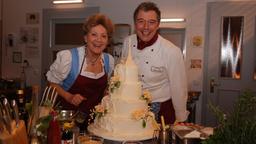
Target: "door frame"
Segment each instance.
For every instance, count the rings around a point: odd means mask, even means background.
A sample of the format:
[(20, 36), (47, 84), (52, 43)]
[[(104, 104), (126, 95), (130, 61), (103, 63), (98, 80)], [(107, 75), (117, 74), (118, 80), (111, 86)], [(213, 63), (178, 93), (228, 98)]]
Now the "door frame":
[[(159, 30), (160, 35), (162, 34), (163, 37), (163, 34), (168, 35), (174, 35), (176, 34), (181, 35), (181, 41), (180, 45), (176, 45), (182, 50), (182, 52), (186, 50), (186, 46), (185, 48), (186, 44), (185, 45), (186, 41), (185, 42), (186, 35), (186, 28), (180, 28), (164, 27), (160, 27)], [(175, 42), (173, 42), (167, 38), (165, 39), (167, 39), (173, 43)], [(183, 54), (185, 54), (184, 52)]]
[(208, 50), (209, 44), (209, 34), (208, 36), (210, 29), (210, 25), (209, 27), (210, 21), (210, 5), (208, 2), (206, 8), (207, 8), (206, 13), (206, 21), (205, 38), (205, 43), (204, 58), (203, 58), (205, 62), (204, 61), (203, 68), (204, 66), (203, 73), (203, 80), (202, 84), (203, 82), (202, 95), (202, 109), (201, 114), (202, 112), (201, 120), (202, 124), (204, 124), (205, 126), (206, 120), (206, 113), (205, 109), (207, 109), (207, 105), (206, 105), (208, 98), (207, 99), (208, 83), (208, 63), (206, 62), (208, 58), (209, 54), (209, 48)]

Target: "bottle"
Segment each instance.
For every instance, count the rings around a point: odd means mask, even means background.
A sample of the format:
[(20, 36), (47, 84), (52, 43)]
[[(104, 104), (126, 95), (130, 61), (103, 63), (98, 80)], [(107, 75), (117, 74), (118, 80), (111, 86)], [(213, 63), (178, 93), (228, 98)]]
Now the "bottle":
[(57, 119), (57, 112), (53, 111), (49, 114), (52, 116), (52, 120), (50, 121), (49, 126), (47, 133), (47, 144), (60, 144), (61, 142), (61, 132), (58, 120)]
[(72, 124), (73, 123), (65, 122), (63, 127), (63, 131), (61, 139), (61, 144), (74, 144), (73, 136), (72, 127), (73, 127)]
[(28, 112), (25, 107), (26, 98), (25, 97), (24, 90), (22, 89), (20, 89), (16, 91), (17, 98), (18, 100), (18, 107), (19, 115), (20, 119), (25, 121), (26, 125), (27, 124), (29, 116)]
[(16, 91), (17, 96), (18, 100), (18, 106), (20, 107), (24, 107), (25, 105), (25, 99), (24, 90), (22, 89), (20, 89)]
[(31, 131), (30, 138), (30, 144), (40, 144), (39, 140), (36, 133), (36, 129), (34, 127)]

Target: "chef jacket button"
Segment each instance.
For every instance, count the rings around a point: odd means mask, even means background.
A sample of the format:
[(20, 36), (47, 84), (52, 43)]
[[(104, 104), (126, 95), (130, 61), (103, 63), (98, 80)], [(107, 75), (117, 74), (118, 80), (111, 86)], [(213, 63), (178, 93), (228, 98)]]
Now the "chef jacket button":
[(146, 61), (146, 65), (147, 64), (150, 62)]
[(151, 49), (152, 53), (154, 50), (155, 49)]
[(141, 75), (141, 77), (144, 77), (144, 75)]
[(135, 47), (135, 45), (132, 46)]

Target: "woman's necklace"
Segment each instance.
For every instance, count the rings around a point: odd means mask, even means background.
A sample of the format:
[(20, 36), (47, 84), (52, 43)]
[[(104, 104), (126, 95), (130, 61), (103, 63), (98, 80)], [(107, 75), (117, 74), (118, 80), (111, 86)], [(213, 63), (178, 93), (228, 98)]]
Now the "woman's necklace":
[(99, 55), (94, 59), (90, 60), (88, 57), (88, 52), (87, 54), (86, 52), (85, 57), (87, 57), (86, 60), (87, 64), (90, 64), (91, 66), (95, 66), (96, 62), (97, 62), (101, 55)]
[(88, 63), (93, 66), (95, 66), (96, 63), (100, 56), (99, 54), (99, 56), (94, 59), (95, 60), (89, 60), (88, 58)]

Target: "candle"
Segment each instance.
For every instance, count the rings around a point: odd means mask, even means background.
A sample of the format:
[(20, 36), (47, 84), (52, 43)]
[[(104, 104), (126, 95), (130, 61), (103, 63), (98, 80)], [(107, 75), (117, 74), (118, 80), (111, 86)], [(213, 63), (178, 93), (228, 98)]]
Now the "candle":
[(164, 118), (165, 117), (161, 116), (161, 121), (163, 130), (165, 130), (165, 123)]

